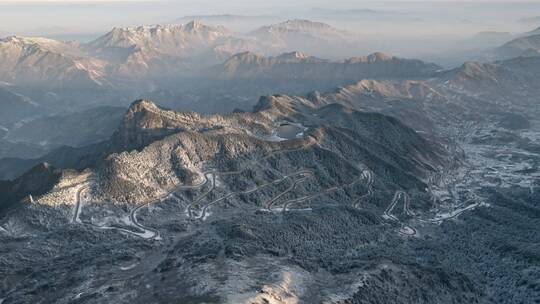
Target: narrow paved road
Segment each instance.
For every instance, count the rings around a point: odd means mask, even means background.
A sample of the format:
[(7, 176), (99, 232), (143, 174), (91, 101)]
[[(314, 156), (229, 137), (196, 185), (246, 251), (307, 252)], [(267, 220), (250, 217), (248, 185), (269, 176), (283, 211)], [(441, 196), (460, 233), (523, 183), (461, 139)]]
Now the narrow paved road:
[(367, 180), (368, 193), (359, 197), (353, 202), (353, 206), (356, 206), (357, 202), (361, 199), (372, 195), (372, 176), (370, 171), (363, 171), (362, 175), (358, 178), (351, 182), (347, 184), (338, 185), (330, 187), (319, 192), (313, 194), (298, 198), (289, 200), (283, 203), (282, 202), (283, 207), (282, 210), (285, 211), (294, 210), (298, 209), (291, 209), (288, 207), (292, 204), (295, 204), (300, 202), (307, 201), (326, 194), (342, 189), (353, 186), (366, 178)]
[(130, 219), (133, 224), (144, 232), (143, 234), (136, 234), (139, 236), (146, 239), (155, 239), (159, 237), (159, 231), (155, 229), (144, 226), (139, 223), (137, 219), (137, 212), (141, 209), (148, 206), (153, 203), (148, 203), (150, 204), (145, 204), (138, 207), (132, 210), (130, 214)]
[(403, 235), (408, 236), (413, 236), (417, 234), (416, 230), (412, 227), (406, 225), (394, 215), (393, 216), (392, 212), (399, 201), (402, 200), (403, 202), (403, 209), (405, 214), (409, 215), (414, 216), (414, 215), (410, 209), (410, 197), (406, 192), (402, 191), (396, 191), (393, 198), (391, 202), (384, 212), (382, 217), (387, 220), (389, 220), (400, 224), (400, 228), (398, 232)]
[(469, 210), (471, 210), (477, 207), (482, 205), (482, 203), (476, 202), (461, 208), (459, 208), (453, 211), (443, 214), (439, 214), (434, 217), (435, 218), (429, 219), (419, 219), (419, 221), (429, 223), (434, 223), (438, 224), (443, 222), (457, 217), (463, 213)]
[[(212, 169), (202, 172), (203, 179), (200, 183), (193, 185), (182, 185), (174, 189), (159, 199), (142, 204), (131, 210), (129, 218), (133, 226), (143, 232), (138, 232), (123, 228), (98, 226), (90, 223), (83, 223), (80, 219), (82, 206), (85, 202), (84, 196), (90, 189), (90, 185), (83, 185), (77, 192), (77, 199), (73, 216), (71, 220), (73, 222), (89, 225), (99, 229), (116, 230), (146, 239), (155, 239), (159, 237), (159, 231), (155, 229), (147, 227), (139, 223), (137, 218), (137, 214), (142, 208), (147, 207), (151, 204), (160, 202), (167, 197), (172, 196), (177, 200), (182, 201), (177, 192), (181, 191), (194, 190), (200, 189), (211, 182), (210, 188), (186, 206), (186, 213), (188, 218), (197, 219), (205, 219), (211, 206), (237, 195), (243, 195), (255, 192), (263, 188), (281, 183), (288, 179), (293, 179), (292, 185), (265, 203), (266, 210), (271, 211), (308, 210), (306, 209), (291, 209), (289, 205), (305, 201), (310, 200), (319, 196), (351, 186), (363, 180), (366, 181), (367, 189), (367, 193), (356, 199), (353, 205), (357, 206), (359, 200), (373, 195), (373, 173), (368, 170), (364, 170), (359, 178), (347, 184), (334, 186), (313, 194), (283, 202), (278, 208), (274, 207), (277, 201), (288, 193), (294, 190), (301, 183), (315, 176), (314, 171), (307, 169), (303, 169), (287, 175), (283, 175), (280, 171), (281, 178), (247, 190), (230, 193), (222, 197), (216, 199), (206, 204), (197, 213), (194, 209), (200, 206), (202, 201), (215, 191), (216, 185), (216, 178), (219, 176), (228, 176), (238, 174), (255, 167), (260, 166), (261, 161), (266, 160), (278, 154), (298, 151), (306, 148), (306, 145), (292, 149), (271, 151), (266, 155), (261, 158), (249, 161), (244, 167), (236, 171), (218, 172)], [(404, 194), (396, 193), (395, 198), (385, 213), (389, 218), (393, 218), (397, 220), (391, 213), (397, 202)], [(404, 207), (408, 213), (408, 204), (407, 197)]]
[[(300, 171), (295, 173), (294, 173), (284, 177), (253, 188), (248, 190), (231, 193), (223, 197), (217, 199), (211, 202), (204, 206), (200, 216), (197, 218), (201, 219), (205, 218), (209, 208), (214, 205), (221, 201), (225, 200), (231, 197), (238, 195), (243, 195), (252, 193), (257, 191), (265, 187), (272, 186), (270, 185), (278, 184), (294, 176), (301, 175), (305, 175), (309, 172), (310, 175), (312, 171)], [(301, 180), (296, 180), (295, 183), (299, 182)], [(300, 178), (305, 179), (306, 177)]]
[(297, 173), (303, 176), (299, 179), (294, 181), (292, 185), (287, 189), (273, 198), (271, 199), (266, 203), (265, 203), (267, 211), (273, 211), (272, 207), (277, 200), (293, 190), (301, 183), (305, 181), (307, 179), (307, 175), (313, 176), (313, 172), (305, 170), (307, 171), (301, 171)]
[[(84, 200), (84, 196), (90, 189), (90, 185), (83, 184), (81, 188), (77, 190), (76, 197), (76, 202), (74, 208), (73, 215), (70, 221), (73, 223), (77, 223), (91, 226), (98, 229), (109, 230), (116, 230), (146, 239), (154, 239), (159, 237), (159, 231), (155, 229), (144, 226), (139, 223), (137, 217), (137, 213), (143, 208), (155, 203), (160, 202), (165, 198), (171, 195), (176, 196), (175, 192), (179, 191), (192, 190), (201, 188), (209, 182), (209, 175), (212, 175), (211, 188), (195, 201), (189, 204), (186, 209), (189, 217), (194, 217), (191, 210), (193, 206), (197, 204), (210, 194), (215, 188), (215, 181), (216, 175), (229, 175), (238, 174), (252, 167), (253, 166), (247, 166), (242, 169), (236, 171), (224, 172), (216, 172), (213, 170), (207, 171), (203, 173), (204, 180), (200, 183), (195, 185), (182, 185), (169, 192), (164, 196), (156, 200), (145, 203), (133, 209), (128, 216), (134, 227), (144, 231), (141, 233), (122, 228), (116, 227), (99, 226), (91, 223), (85, 223), (80, 220), (80, 216)], [(306, 147), (304, 146), (292, 149), (272, 151), (260, 159), (250, 161), (249, 164), (256, 164), (262, 160), (272, 157), (277, 154), (291, 152), (303, 149)], [(223, 198), (210, 203), (204, 207), (199, 218), (203, 218), (207, 212), (207, 209), (212, 205), (222, 200)], [(262, 187), (246, 191), (246, 193), (256, 191)], [(241, 193), (241, 192), (229, 194), (227, 197)], [(273, 182), (266, 185), (265, 186), (273, 184)], [(86, 181), (91, 182), (92, 180)]]
[(76, 223), (86, 225), (97, 229), (106, 230), (115, 230), (146, 239), (154, 239), (159, 236), (159, 232), (155, 229), (149, 228), (142, 225), (138, 223), (136, 215), (139, 210), (144, 207), (148, 206), (148, 204), (142, 205), (136, 208), (131, 211), (129, 217), (132, 224), (143, 232), (141, 233), (118, 227), (99, 226), (92, 223), (87, 223), (80, 220), (80, 216), (84, 203), (86, 203), (85, 196), (90, 190), (92, 180), (90, 180), (85, 184), (83, 184), (76, 194), (76, 202), (74, 208), (73, 215), (71, 219), (71, 223)]
[(361, 178), (366, 179), (367, 193), (363, 195), (358, 197), (353, 203), (353, 207), (358, 209), (361, 201), (366, 199), (372, 196), (373, 194), (373, 190), (374, 176), (372, 171), (370, 170), (363, 170)]
[(71, 219), (71, 223), (81, 223), (80, 219), (80, 215), (83, 203), (83, 196), (86, 192), (90, 190), (90, 185), (86, 184), (83, 184), (76, 194), (76, 203), (74, 209), (73, 215)]

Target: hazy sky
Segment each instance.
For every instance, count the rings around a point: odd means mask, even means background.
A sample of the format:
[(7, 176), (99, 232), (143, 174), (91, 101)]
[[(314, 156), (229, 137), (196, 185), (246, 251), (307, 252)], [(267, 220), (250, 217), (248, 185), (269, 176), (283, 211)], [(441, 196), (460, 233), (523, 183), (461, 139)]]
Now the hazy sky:
[[(222, 14), (269, 15), (287, 18), (303, 18), (326, 22), (361, 34), (410, 36), (419, 35), (447, 35), (470, 36), (480, 31), (499, 31), (518, 32), (530, 30), (540, 25), (518, 22), (523, 18), (540, 16), (540, 0), (525, 2), (517, 0), (496, 1), (488, 0), (454, 0), (453, 4), (443, 0), (417, 0), (413, 2), (405, 0), (395, 0), (391, 2), (367, 0), (206, 0), (172, 0), (166, 1), (120, 0), (115, 1), (97, 0), (90, 1), (86, 0), (0, 0), (0, 36), (16, 35), (34, 35), (51, 36), (67, 34), (88, 34), (97, 35), (105, 32), (116, 26), (133, 26), (147, 24), (167, 23), (184, 16), (193, 15)], [(321, 15), (319, 8), (336, 10), (367, 9), (376, 12), (347, 19)]]
[[(386, 2), (458, 2), (467, 3), (465, 2), (474, 3), (491, 3), (495, 2), (504, 3), (539, 3), (540, 0), (473, 0), (391, 0)], [(89, 0), (15, 0), (0, 0), (0, 3), (19, 3), (23, 2), (30, 3), (45, 3), (49, 2), (56, 3), (65, 3), (84, 2), (88, 3), (95, 2), (147, 2), (148, 0)], [(335, 0), (331, 1), (319, 0), (297, 0), (294, 2), (304, 4), (315, 3), (318, 5), (322, 3), (335, 4), (333, 5), (366, 3), (373, 2), (379, 2), (381, 1), (365, 0)], [(227, 3), (241, 3), (245, 4), (264, 3), (275, 3), (277, 2), (286, 3), (291, 1), (284, 1), (276, 0), (272, 1), (264, 0), (228, 0)], [(187, 3), (195, 3), (198, 1), (190, 0), (166, 0), (170, 2)], [(221, 3), (221, 0), (214, 1), (203, 1), (206, 2), (210, 2)]]
[[(455, 0), (451, 1), (447, 0), (392, 0), (398, 2), (457, 2), (538, 2), (539, 0), (534, 1), (534, 0), (527, 1), (519, 0)], [(110, 0), (67, 0), (69, 1), (63, 0), (0, 0), (0, 2), (114, 2)], [(133, 2), (138, 1), (146, 1), (144, 0), (113, 0), (117, 2), (122, 1), (129, 1)], [(370, 0), (364, 0), (366, 1), (359, 0), (354, 1), (357, 2), (370, 2)], [(171, 0), (178, 2), (188, 2), (184, 0)], [(302, 1), (305, 2), (311, 2), (309, 1)], [(252, 0), (251, 2), (257, 2)], [(333, 1), (335, 3), (339, 1)], [(347, 2), (346, 0), (341, 2)], [(316, 1), (310, 1), (313, 2), (318, 2)]]

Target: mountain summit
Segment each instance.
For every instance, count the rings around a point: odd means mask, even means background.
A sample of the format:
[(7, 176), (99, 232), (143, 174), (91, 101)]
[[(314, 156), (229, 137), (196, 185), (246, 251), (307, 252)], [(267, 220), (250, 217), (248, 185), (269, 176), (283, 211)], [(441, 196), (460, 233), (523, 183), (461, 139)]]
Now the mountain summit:
[(115, 28), (111, 31), (103, 36), (98, 38), (87, 45), (88, 48), (96, 50), (110, 48), (144, 48), (153, 49), (165, 54), (172, 54), (184, 50), (196, 49), (198, 47), (211, 44), (221, 38), (228, 37), (232, 34), (223, 27), (205, 25), (196, 20), (183, 25), (166, 25), (144, 26), (125, 28)]

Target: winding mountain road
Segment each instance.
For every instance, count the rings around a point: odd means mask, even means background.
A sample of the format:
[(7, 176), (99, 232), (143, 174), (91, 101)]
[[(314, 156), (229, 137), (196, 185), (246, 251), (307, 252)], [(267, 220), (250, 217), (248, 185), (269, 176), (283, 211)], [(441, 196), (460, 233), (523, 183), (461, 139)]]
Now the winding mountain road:
[[(247, 165), (244, 168), (236, 171), (224, 172), (217, 172), (214, 170), (203, 172), (203, 181), (195, 185), (182, 185), (169, 192), (164, 196), (156, 200), (145, 203), (131, 210), (129, 218), (132, 225), (143, 232), (141, 233), (118, 227), (101, 226), (90, 223), (85, 223), (80, 220), (80, 215), (82, 211), (82, 207), (85, 201), (84, 196), (90, 190), (93, 179), (87, 181), (87, 184), (83, 184), (81, 188), (77, 190), (76, 196), (76, 200), (72, 216), (69, 222), (87, 225), (98, 229), (109, 230), (116, 230), (146, 239), (155, 239), (159, 237), (159, 231), (155, 229), (147, 227), (139, 223), (137, 218), (137, 214), (141, 209), (150, 205), (161, 201), (168, 196), (172, 195), (177, 197), (176, 192), (178, 191), (195, 190), (201, 188), (207, 184), (210, 179), (209, 176), (212, 175), (211, 188), (186, 207), (188, 217), (204, 219), (208, 209), (211, 205), (237, 194), (245, 194), (254, 192), (261, 188), (275, 183), (275, 181), (247, 191), (232, 193), (222, 198), (216, 200), (204, 206), (200, 216), (196, 217), (193, 214), (192, 208), (200, 202), (212, 192), (215, 188), (215, 181), (216, 175), (229, 175), (238, 174), (252, 167)], [(305, 145), (301, 147), (292, 149), (272, 151), (260, 159), (248, 162), (254, 164), (271, 157), (279, 153), (284, 153), (305, 149)], [(284, 180), (295, 174), (293, 174), (279, 179)]]
[(155, 229), (146, 227), (138, 223), (136, 215), (138, 211), (144, 207), (148, 206), (148, 204), (141, 205), (131, 211), (129, 216), (130, 220), (134, 226), (142, 231), (142, 233), (123, 228), (118, 227), (106, 226), (101, 226), (91, 223), (83, 222), (80, 218), (80, 216), (84, 203), (86, 203), (85, 195), (90, 191), (91, 186), (89, 183), (84, 185), (77, 191), (76, 196), (76, 201), (73, 212), (73, 215), (71, 219), (71, 223), (76, 223), (86, 225), (97, 229), (106, 230), (115, 230), (132, 235), (145, 239), (154, 239), (159, 237), (159, 232)]
[(463, 213), (469, 210), (473, 210), (473, 209), (482, 205), (483, 203), (476, 202), (461, 208), (459, 208), (450, 212), (441, 214), (437, 214), (434, 218), (430, 219), (419, 219), (419, 221), (427, 223), (433, 223), (438, 224), (443, 222), (447, 220), (453, 219), (457, 217)]
[(290, 187), (267, 202), (265, 203), (267, 211), (273, 211), (272, 207), (277, 200), (293, 190), (301, 183), (305, 181), (307, 178), (307, 176), (314, 176), (313, 172), (309, 170), (303, 170), (305, 171), (300, 171), (296, 173), (303, 176), (299, 179), (294, 181), (292, 185)]
[(361, 200), (371, 197), (373, 193), (374, 173), (370, 170), (364, 170), (361, 177), (362, 179), (366, 179), (367, 193), (363, 195), (358, 197), (353, 203), (353, 207), (358, 209)]
[[(270, 185), (278, 184), (286, 180), (298, 175), (312, 175), (312, 171), (304, 170), (303, 171), (299, 171), (289, 175), (285, 176), (284, 177), (247, 190), (227, 194), (227, 195), (217, 199), (205, 205), (202, 210), (200, 215), (196, 218), (203, 219), (205, 218), (209, 208), (214, 205), (231, 197), (238, 195), (244, 195), (248, 194), (253, 193), (265, 187), (272, 186)], [(277, 196), (283, 195), (287, 192), (292, 190), (296, 185), (307, 178), (305, 176), (300, 179), (296, 180), (293, 184), (289, 189), (270, 200), (275, 200)]]
[(410, 209), (410, 197), (406, 192), (397, 190), (395, 193), (393, 198), (391, 202), (384, 212), (382, 217), (387, 220), (389, 220), (400, 224), (399, 233), (403, 235), (409, 236), (413, 236), (417, 233), (415, 229), (411, 227), (406, 225), (394, 215), (392, 213), (398, 202), (401, 200), (403, 201), (403, 207), (404, 213), (410, 216), (414, 216), (413, 212)]
[[(367, 193), (354, 200), (353, 206), (358, 207), (359, 201), (373, 195), (374, 174), (369, 170), (363, 170), (361, 176), (347, 184), (336, 185), (312, 194), (282, 202), (276, 207), (277, 202), (287, 194), (295, 189), (309, 178), (315, 178), (314, 170), (300, 168), (298, 171), (284, 175), (279, 171), (280, 178), (246, 190), (226, 194), (203, 205), (201, 203), (216, 190), (216, 177), (221, 176), (229, 176), (237, 174), (261, 165), (261, 162), (278, 154), (296, 151), (306, 148), (310, 144), (286, 150), (272, 151), (260, 158), (247, 161), (241, 169), (233, 171), (219, 172), (214, 169), (207, 170), (201, 173), (203, 179), (200, 183), (193, 185), (180, 185), (160, 198), (140, 205), (130, 211), (129, 216), (130, 224), (141, 232), (119, 227), (99, 226), (94, 224), (81, 221), (80, 216), (83, 205), (86, 201), (85, 197), (91, 187), (91, 179), (77, 191), (76, 202), (71, 222), (88, 225), (98, 229), (115, 230), (145, 239), (158, 239), (160, 234), (158, 230), (140, 224), (137, 216), (139, 211), (152, 204), (160, 202), (170, 196), (179, 201), (183, 201), (177, 192), (192, 190), (198, 190), (210, 183), (210, 188), (185, 206), (185, 211), (188, 218), (203, 220), (207, 217), (209, 208), (234, 196), (253, 193), (263, 188), (281, 183), (289, 179), (293, 181), (287, 189), (273, 197), (263, 204), (266, 210), (272, 212), (278, 212), (311, 210), (310, 208), (298, 209), (290, 208), (291, 205), (310, 200), (329, 193), (352, 186), (362, 181), (366, 181)], [(409, 197), (404, 191), (397, 191), (391, 203), (384, 213), (384, 217), (393, 221), (400, 221), (391, 213), (400, 199), (404, 199), (404, 210), (406, 214), (413, 215), (409, 207)], [(403, 226), (404, 234), (412, 234), (416, 233), (412, 228)]]
[(80, 219), (80, 215), (83, 203), (83, 196), (86, 192), (90, 190), (90, 184), (91, 180), (89, 180), (88, 183), (82, 185), (78, 190), (76, 194), (76, 203), (74, 208), (73, 215), (71, 219), (71, 223), (81, 223)]
[(282, 203), (282, 211), (299, 210), (305, 210), (303, 209), (291, 209), (288, 207), (292, 204), (301, 203), (299, 202), (307, 201), (326, 194), (342, 189), (353, 186), (366, 178), (367, 182), (368, 191), (366, 194), (359, 197), (353, 202), (353, 206), (356, 206), (357, 202), (362, 199), (371, 196), (373, 192), (372, 188), (373, 178), (372, 172), (368, 170), (365, 170), (360, 177), (351, 182), (347, 184), (338, 185), (330, 187), (319, 192), (313, 194), (298, 198), (289, 200)]

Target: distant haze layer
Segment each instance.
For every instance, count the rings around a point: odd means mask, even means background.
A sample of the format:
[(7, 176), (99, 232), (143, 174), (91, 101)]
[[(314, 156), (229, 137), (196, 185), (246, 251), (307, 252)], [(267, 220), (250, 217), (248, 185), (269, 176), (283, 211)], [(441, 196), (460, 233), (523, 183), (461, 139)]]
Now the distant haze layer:
[(540, 25), (523, 21), (537, 16), (540, 9), (540, 2), (503, 1), (472, 1), (400, 1), (386, 2), (345, 0), (341, 1), (306, 0), (294, 1), (258, 1), (234, 0), (223, 2), (206, 0), (146, 1), (61, 1), (57, 0), (25, 1), (0, 1), (0, 36), (41, 36), (54, 39), (88, 41), (92, 40), (116, 27), (121, 27), (186, 22), (198, 16), (227, 16), (227, 20), (216, 18), (214, 23), (228, 22), (227, 26), (233, 31), (250, 32), (262, 25), (293, 19), (306, 19), (323, 22), (358, 35), (366, 48), (365, 54), (378, 51), (401, 56), (434, 60), (457, 52), (453, 48), (457, 43), (469, 49), (477, 46), (462, 44), (463, 39), (473, 39), (478, 32), (496, 32), (517, 34), (533, 30)]

